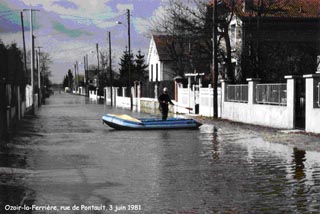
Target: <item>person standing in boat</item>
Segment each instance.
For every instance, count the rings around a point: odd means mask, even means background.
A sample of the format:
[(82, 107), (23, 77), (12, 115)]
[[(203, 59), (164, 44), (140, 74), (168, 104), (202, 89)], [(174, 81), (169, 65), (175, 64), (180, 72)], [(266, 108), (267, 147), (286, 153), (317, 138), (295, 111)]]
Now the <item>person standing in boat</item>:
[(158, 97), (159, 105), (160, 112), (162, 113), (162, 120), (166, 120), (168, 115), (169, 108), (168, 106), (169, 104), (174, 105), (174, 104), (171, 100), (168, 94), (168, 90), (165, 86), (165, 88), (163, 88), (163, 93)]

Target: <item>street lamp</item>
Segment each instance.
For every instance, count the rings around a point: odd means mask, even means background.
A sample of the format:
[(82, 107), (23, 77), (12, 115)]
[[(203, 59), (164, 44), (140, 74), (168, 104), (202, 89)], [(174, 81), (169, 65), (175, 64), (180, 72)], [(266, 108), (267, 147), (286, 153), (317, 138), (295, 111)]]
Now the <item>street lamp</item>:
[[(128, 85), (130, 92), (130, 109), (132, 112), (133, 108), (133, 99), (131, 91), (131, 66), (129, 62), (128, 67), (128, 71), (129, 79), (128, 77), (129, 81)], [(128, 33), (128, 45), (129, 57), (131, 53), (131, 49), (130, 32), (130, 11), (131, 10), (127, 9), (127, 17), (128, 25), (127, 23)], [(123, 23), (119, 21), (115, 22), (118, 24), (122, 24)]]

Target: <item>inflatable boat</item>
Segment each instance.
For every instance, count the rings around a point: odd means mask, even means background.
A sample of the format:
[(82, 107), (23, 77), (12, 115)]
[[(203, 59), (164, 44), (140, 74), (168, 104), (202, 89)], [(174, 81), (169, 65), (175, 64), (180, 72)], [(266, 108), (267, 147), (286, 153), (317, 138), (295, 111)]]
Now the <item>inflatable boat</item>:
[(115, 129), (122, 130), (136, 130), (159, 129), (195, 129), (199, 128), (202, 124), (197, 121), (193, 119), (175, 118), (168, 118), (167, 120), (163, 120), (160, 118), (140, 118), (138, 119), (125, 114), (119, 115), (111, 114), (107, 114), (103, 116), (102, 117), (102, 122)]

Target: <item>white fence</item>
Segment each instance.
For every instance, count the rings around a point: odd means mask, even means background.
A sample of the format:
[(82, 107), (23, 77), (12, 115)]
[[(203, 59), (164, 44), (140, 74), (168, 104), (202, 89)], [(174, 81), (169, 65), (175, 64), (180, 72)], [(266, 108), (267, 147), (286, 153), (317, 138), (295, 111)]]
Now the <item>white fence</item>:
[(26, 85), (26, 93), (25, 91), (26, 95), (25, 94), (26, 98), (26, 108), (30, 108), (31, 107), (33, 103), (32, 94), (32, 89), (31, 85)]
[[(177, 105), (175, 108), (175, 112), (180, 113), (190, 113), (194, 114), (196, 113), (203, 116), (207, 116), (212, 117), (213, 115), (213, 88), (210, 87), (206, 88), (201, 87), (199, 88), (191, 87), (193, 88), (184, 88), (180, 86), (178, 89), (178, 96)], [(221, 107), (221, 88), (218, 88), (218, 114), (220, 117)], [(192, 109), (193, 110), (189, 110), (187, 108)], [(184, 107), (188, 107), (186, 108), (182, 108)]]
[(89, 98), (95, 100), (100, 99), (104, 99), (104, 96), (100, 96), (98, 95), (98, 91), (96, 90), (89, 90)]
[[(178, 113), (196, 113), (194, 112), (195, 108), (195, 95), (194, 90), (193, 90), (190, 88), (184, 88), (181, 86), (179, 86), (178, 89), (178, 98), (177, 102), (180, 107), (176, 107), (175, 110)], [(192, 108), (193, 110), (191, 111), (187, 109), (188, 108)], [(183, 108), (183, 107), (187, 107), (187, 108)]]
[(224, 82), (222, 84), (223, 99), (221, 117), (225, 119), (241, 122), (253, 124), (273, 127), (290, 129), (294, 128), (294, 78), (287, 76), (287, 97), (288, 97), (286, 106), (267, 105), (256, 103), (256, 86), (259, 80), (253, 79), (247, 79), (249, 83), (248, 86), (248, 103), (231, 102), (226, 97), (228, 83)]
[[(285, 76), (287, 83), (275, 84), (259, 84), (258, 79), (247, 79), (248, 84), (234, 87), (228, 87), (228, 83), (223, 80), (221, 88), (218, 88), (218, 116), (224, 119), (246, 123), (285, 129), (291, 129), (295, 128), (296, 109), (295, 105), (296, 93), (295, 89), (296, 81), (294, 76)], [(205, 116), (213, 116), (213, 88), (209, 87), (207, 88), (184, 88), (180, 86), (175, 93), (177, 95), (175, 103), (176, 105), (171, 108), (171, 112), (177, 113), (194, 114), (196, 113)], [(319, 104), (320, 100), (320, 74), (305, 75), (306, 81), (306, 131), (316, 133), (320, 133), (320, 108)], [(137, 97), (133, 97), (133, 102), (134, 110), (141, 111), (153, 114), (159, 114), (157, 99), (146, 98), (140, 97), (139, 92)], [(114, 88), (114, 106), (130, 109), (130, 97), (118, 96)], [(105, 93), (110, 95), (110, 88)], [(107, 101), (110, 100), (107, 95)], [(235, 90), (232, 92), (229, 90)]]

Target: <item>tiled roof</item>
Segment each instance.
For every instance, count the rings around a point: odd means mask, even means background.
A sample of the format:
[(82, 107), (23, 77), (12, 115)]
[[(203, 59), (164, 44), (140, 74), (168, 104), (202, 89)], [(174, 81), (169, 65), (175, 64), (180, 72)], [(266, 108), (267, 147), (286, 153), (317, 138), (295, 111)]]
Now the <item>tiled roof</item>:
[(168, 46), (172, 44), (173, 40), (173, 36), (163, 35), (153, 35), (153, 37), (155, 44), (160, 60), (161, 61), (165, 61), (172, 60), (172, 58), (170, 56), (170, 51)]
[[(302, 17), (309, 18), (320, 18), (320, 0), (263, 0), (264, 6), (261, 12), (261, 16), (266, 17), (287, 17), (304, 18)], [(247, 17), (253, 17), (257, 16), (257, 11), (256, 9), (261, 1), (262, 0), (236, 0), (236, 11), (238, 16)], [(232, 0), (218, 0), (218, 2), (222, 2), (228, 6)], [(210, 0), (208, 3), (209, 6), (213, 6), (214, 0)], [(246, 8), (246, 10), (243, 10), (244, 5)]]
[[(175, 37), (168, 35), (153, 35), (153, 37), (156, 47), (160, 60), (161, 61), (167, 61), (176, 60), (171, 57), (179, 55), (180, 56), (189, 57), (191, 53), (195, 51), (195, 49), (200, 49), (203, 48), (207, 47), (208, 43), (207, 45), (204, 39), (200, 37), (188, 38), (181, 38)], [(199, 50), (198, 51), (197, 53), (200, 53)], [(205, 56), (203, 57), (207, 57), (209, 56)]]

